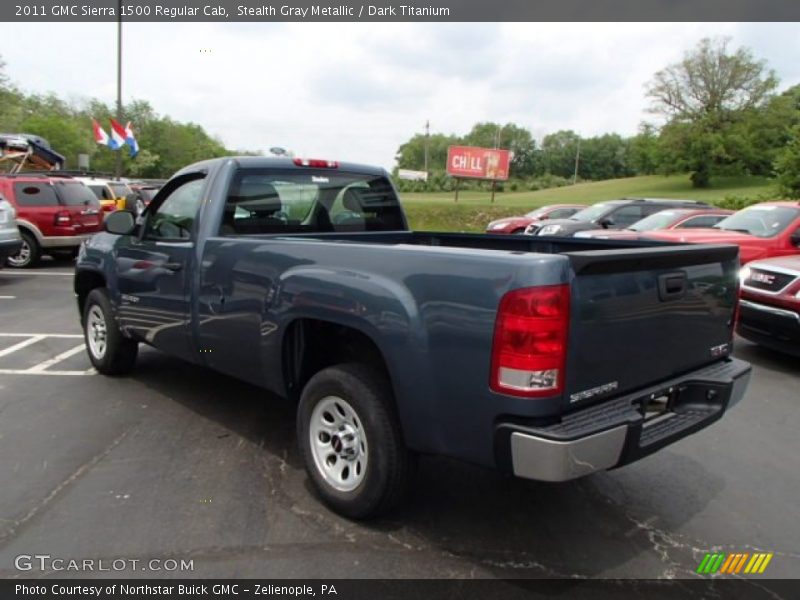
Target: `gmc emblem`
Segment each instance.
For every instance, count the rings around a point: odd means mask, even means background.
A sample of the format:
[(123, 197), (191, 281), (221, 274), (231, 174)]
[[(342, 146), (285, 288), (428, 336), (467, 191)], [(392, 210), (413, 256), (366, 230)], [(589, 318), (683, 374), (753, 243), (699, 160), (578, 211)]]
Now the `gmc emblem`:
[(751, 281), (756, 282), (763, 283), (769, 285), (773, 284), (774, 280), (775, 280), (775, 276), (770, 274), (765, 273), (753, 272), (750, 277)]

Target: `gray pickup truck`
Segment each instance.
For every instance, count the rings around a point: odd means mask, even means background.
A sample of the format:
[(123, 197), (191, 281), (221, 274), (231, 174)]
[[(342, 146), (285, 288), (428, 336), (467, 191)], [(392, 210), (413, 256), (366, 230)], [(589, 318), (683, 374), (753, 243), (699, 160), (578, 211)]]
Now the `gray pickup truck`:
[(737, 248), (601, 240), (420, 232), (409, 231), (397, 194), (385, 170), (330, 161), (245, 157), (214, 159), (185, 167), (164, 186), (140, 218), (121, 210), (107, 216), (104, 229), (80, 248), (74, 285), (89, 357), (99, 372), (116, 376), (132, 370), (140, 342), (297, 400), (297, 441), (309, 475), (322, 498), (343, 515), (362, 519), (393, 507), (410, 487), (418, 454), (446, 455), (530, 479), (560, 482), (632, 462), (712, 423), (745, 394), (751, 366), (730, 356), (737, 300)]

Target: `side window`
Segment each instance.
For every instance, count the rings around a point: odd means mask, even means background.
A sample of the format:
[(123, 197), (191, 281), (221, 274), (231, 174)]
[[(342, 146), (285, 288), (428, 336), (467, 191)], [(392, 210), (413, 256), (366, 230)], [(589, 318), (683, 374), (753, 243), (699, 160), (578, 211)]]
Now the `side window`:
[(727, 216), (725, 215), (706, 215), (689, 218), (677, 227), (679, 228), (706, 228), (711, 227)]
[(190, 239), (193, 226), (203, 198), (202, 194), (205, 183), (204, 178), (198, 178), (184, 183), (172, 191), (147, 221), (144, 238), (150, 239), (185, 240)]
[(642, 219), (645, 215), (643, 212), (643, 207), (638, 205), (628, 205), (620, 208), (611, 215), (614, 223), (614, 227), (624, 228)]
[(31, 207), (38, 206), (58, 206), (59, 204), (55, 191), (52, 186), (45, 184), (20, 182), (14, 184), (14, 189), (17, 202), (19, 206)]
[(557, 209), (552, 211), (548, 215), (550, 219), (558, 219), (567, 218), (573, 215), (578, 209), (564, 208), (566, 209)]

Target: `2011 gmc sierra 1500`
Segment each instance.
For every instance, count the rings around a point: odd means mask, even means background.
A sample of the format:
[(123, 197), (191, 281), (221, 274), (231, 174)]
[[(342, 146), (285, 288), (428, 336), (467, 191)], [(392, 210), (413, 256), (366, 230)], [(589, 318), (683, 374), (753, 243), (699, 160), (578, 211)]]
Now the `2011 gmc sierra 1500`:
[(244, 157), (214, 159), (184, 168), (166, 184), (139, 218), (123, 210), (106, 217), (105, 229), (81, 247), (74, 282), (89, 358), (99, 372), (114, 376), (131, 370), (140, 342), (298, 400), (297, 440), (310, 478), (327, 504), (349, 517), (367, 517), (393, 507), (409, 487), (417, 454), (443, 454), (537, 480), (562, 481), (629, 463), (712, 423), (745, 394), (751, 366), (730, 356), (737, 299), (737, 249), (733, 247), (410, 231), (395, 190), (383, 169), (318, 160)]

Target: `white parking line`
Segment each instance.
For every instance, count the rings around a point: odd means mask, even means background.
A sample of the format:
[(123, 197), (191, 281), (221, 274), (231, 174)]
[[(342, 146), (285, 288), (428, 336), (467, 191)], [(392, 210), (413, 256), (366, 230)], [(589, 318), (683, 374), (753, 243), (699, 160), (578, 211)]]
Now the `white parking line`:
[[(93, 375), (97, 372), (92, 368), (81, 370), (50, 370), (51, 367), (84, 350), (85, 344), (80, 344), (44, 361), (26, 369), (0, 369), (0, 374), (13, 375), (39, 375), (62, 376), (76, 376)], [(7, 356), (48, 338), (67, 339), (78, 339), (84, 336), (77, 334), (17, 333), (0, 333), (0, 338), (26, 338), (21, 341), (0, 351), (0, 358)]]
[(71, 272), (57, 272), (35, 271), (15, 271), (3, 269), (4, 270), (0, 270), (0, 276), (7, 275), (14, 275), (23, 276), (34, 275), (57, 276), (66, 276), (73, 277), (75, 273)]
[(16, 296), (4, 295), (0, 295), (0, 299), (16, 299)]
[(35, 343), (46, 338), (42, 335), (37, 335), (24, 340), (7, 348), (0, 350), (0, 357), (2, 357), (12, 353), (27, 346)]
[(84, 344), (79, 345), (74, 347), (28, 369), (27, 372), (32, 374), (36, 373), (40, 373), (49, 367), (58, 363), (84, 350)]
[(0, 333), (0, 337), (29, 337), (38, 336), (56, 338), (83, 338), (83, 334), (64, 334), (58, 333), (54, 334), (48, 333)]

